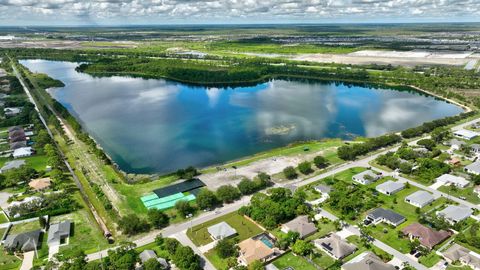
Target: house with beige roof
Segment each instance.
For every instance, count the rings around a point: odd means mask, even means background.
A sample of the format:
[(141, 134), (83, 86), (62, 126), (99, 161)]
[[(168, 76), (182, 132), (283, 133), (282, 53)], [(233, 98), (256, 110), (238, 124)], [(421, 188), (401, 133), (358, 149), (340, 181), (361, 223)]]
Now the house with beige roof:
[(457, 244), (454, 244), (442, 254), (446, 260), (450, 263), (458, 261), (464, 265), (468, 266), (475, 270), (480, 270), (480, 254), (474, 252), (464, 247)]
[(342, 259), (347, 256), (355, 252), (356, 248), (357, 249), (355, 245), (351, 244), (344, 240), (336, 233), (332, 233), (324, 237), (313, 241), (315, 246), (320, 249), (324, 251), (333, 258), (337, 260)]
[(37, 191), (41, 191), (47, 189), (51, 186), (51, 179), (48, 177), (44, 178), (42, 178), (31, 180), (28, 184), (32, 190)]
[(383, 262), (380, 258), (371, 252), (370, 251), (366, 251), (346, 263), (342, 265), (341, 269), (344, 270), (397, 270), (394, 266)]
[(269, 246), (260, 238), (254, 238), (250, 238), (243, 241), (238, 244), (239, 250), (239, 257), (238, 259), (241, 264), (248, 265), (254, 261), (259, 260), (257, 261), (265, 262), (274, 257), (276, 253), (274, 248)]
[(313, 222), (309, 221), (308, 216), (304, 215), (300, 216), (299, 216), (291, 221), (282, 225), (281, 231), (288, 233), (289, 231), (298, 232), (300, 236), (300, 238), (304, 238), (316, 232), (318, 230)]

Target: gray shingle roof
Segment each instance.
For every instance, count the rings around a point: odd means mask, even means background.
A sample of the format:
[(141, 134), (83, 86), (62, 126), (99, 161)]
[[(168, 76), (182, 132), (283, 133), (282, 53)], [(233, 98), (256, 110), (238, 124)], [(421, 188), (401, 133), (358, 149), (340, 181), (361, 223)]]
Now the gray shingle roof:
[(225, 222), (221, 222), (221, 223), (216, 224), (207, 228), (207, 230), (210, 234), (212, 236), (216, 239), (221, 239), (229, 237), (234, 235), (237, 234), (236, 230), (229, 225), (229, 224)]
[(475, 268), (476, 269), (480, 268), (480, 255), (464, 247), (457, 244), (454, 244), (447, 250), (443, 253), (444, 256), (449, 259), (453, 261), (461, 261)]
[(157, 257), (156, 253), (152, 250), (147, 250), (149, 249), (142, 251), (139, 255), (140, 260), (141, 258), (142, 263), (144, 263), (150, 259), (154, 258), (155, 260)]
[(433, 195), (428, 192), (421, 190), (413, 193), (406, 197), (405, 199), (407, 202), (407, 200), (411, 202), (422, 206), (429, 203), (434, 199)]
[(18, 234), (14, 235), (8, 235), (4, 242), (4, 246), (6, 249), (13, 250), (21, 250), (22, 252), (26, 252), (34, 250), (39, 247), (38, 246), (39, 240), (41, 234), (41, 230), (34, 230), (36, 231), (32, 231)]
[(475, 162), (469, 165), (465, 166), (465, 169), (468, 170), (473, 171), (477, 173), (480, 173), (480, 162), (478, 161)]
[(394, 224), (396, 224), (400, 223), (405, 220), (405, 217), (397, 213), (387, 209), (381, 208), (376, 208), (366, 216), (370, 217), (375, 220), (378, 219), (384, 219)]
[(329, 186), (320, 184), (320, 185), (315, 186), (315, 188), (313, 188), (319, 192), (323, 193), (328, 194), (331, 192), (332, 188)]
[(348, 262), (342, 265), (342, 269), (345, 270), (395, 270), (396, 268), (392, 265), (384, 263), (379, 257), (372, 253), (368, 251), (367, 251), (363, 253), (354, 258)]
[(303, 238), (317, 231), (315, 224), (309, 221), (307, 216), (306, 215), (302, 215), (283, 225), (286, 228), (290, 231), (298, 232), (299, 233), (301, 238)]
[(383, 193), (390, 193), (390, 194), (400, 190), (404, 188), (405, 185), (402, 183), (389, 180), (383, 183), (376, 186), (376, 190)]
[(437, 212), (437, 215), (442, 216), (447, 219), (450, 220), (457, 222), (465, 219), (469, 217), (470, 217), (473, 212), (470, 208), (462, 206), (450, 205), (444, 209), (440, 211)]
[(6, 162), (2, 168), (0, 170), (3, 172), (11, 169), (18, 168), (26, 164), (25, 160), (11, 160), (13, 161)]
[(48, 231), (47, 243), (50, 245), (59, 245), (60, 243), (62, 238), (70, 237), (71, 222), (67, 220), (59, 223), (51, 224)]
[(326, 237), (319, 239), (314, 240), (314, 243), (316, 246), (325, 250), (336, 258), (339, 259), (343, 258), (351, 254), (356, 250), (356, 246), (347, 242), (334, 233), (332, 233)]

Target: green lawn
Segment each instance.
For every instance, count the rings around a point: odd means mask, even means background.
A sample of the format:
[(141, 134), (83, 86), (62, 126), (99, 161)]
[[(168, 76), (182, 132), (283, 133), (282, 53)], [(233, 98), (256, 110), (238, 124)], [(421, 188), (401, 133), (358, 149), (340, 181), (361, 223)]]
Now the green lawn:
[(473, 187), (468, 187), (463, 189), (450, 186), (441, 186), (438, 190), (443, 192), (452, 196), (459, 197), (457, 198), (464, 197), (468, 201), (475, 204), (480, 204), (480, 200), (479, 196), (475, 193), (473, 191)]
[[(33, 156), (28, 157), (20, 158), (25, 160), (28, 166), (40, 172), (41, 171), (45, 171), (47, 164), (47, 159), (45, 155), (42, 155), (38, 154)], [(1, 158), (0, 159), (0, 167), (4, 165), (7, 161), (10, 161), (14, 159), (10, 158), (7, 158), (3, 157)]]
[(8, 222), (8, 220), (4, 213), (0, 211), (0, 224)]
[(273, 264), (280, 270), (287, 269), (285, 268), (291, 267), (295, 270), (317, 270), (315, 267), (302, 257), (298, 256), (296, 256), (291, 252), (287, 252), (282, 256), (273, 261)]
[(336, 261), (335, 259), (331, 257), (326, 253), (322, 250), (316, 249), (317, 253), (316, 251), (314, 255), (312, 255), (312, 261), (323, 269), (327, 269), (333, 265)]
[(195, 226), (188, 230), (187, 231), (187, 235), (192, 241), (195, 245), (200, 246), (207, 244), (213, 241), (208, 233), (207, 228), (223, 221), (227, 222), (230, 226), (236, 230), (239, 235), (235, 237), (239, 240), (237, 241), (242, 241), (248, 238), (258, 234), (263, 231), (256, 225), (242, 216), (235, 212), (228, 214), (209, 221), (205, 223)]
[(9, 236), (11, 234), (17, 234), (32, 231), (36, 230), (41, 229), (40, 224), (38, 220), (34, 220), (34, 221), (23, 223), (17, 224), (12, 226), (9, 232)]
[(4, 250), (3, 247), (4, 246), (0, 247), (0, 269), (5, 270), (18, 270), (21, 264), (21, 260), (16, 257), (12, 255), (8, 255)]
[(80, 249), (84, 250), (86, 254), (92, 253), (98, 250), (110, 247), (103, 235), (101, 231), (97, 226), (95, 221), (86, 210), (88, 209), (82, 209), (75, 212), (64, 215), (52, 217), (50, 224), (57, 223), (61, 221), (69, 220), (73, 222), (72, 234), (70, 237), (68, 245), (61, 246), (59, 251), (68, 256)]
[(373, 245), (365, 246), (361, 240), (359, 236), (353, 235), (348, 237), (347, 236), (348, 243), (349, 242), (357, 246), (357, 250), (352, 254), (348, 256), (343, 259), (344, 262), (350, 261), (352, 259), (365, 251), (371, 251), (379, 257), (384, 261), (388, 261), (392, 259), (392, 256), (389, 254)]
[(215, 249), (213, 249), (204, 254), (207, 258), (213, 265), (217, 270), (226, 270), (229, 268), (227, 264), (227, 260), (219, 257), (216, 252)]
[(428, 267), (431, 267), (438, 263), (441, 259), (441, 257), (434, 252), (431, 252), (425, 256), (421, 256), (418, 261), (422, 264)]

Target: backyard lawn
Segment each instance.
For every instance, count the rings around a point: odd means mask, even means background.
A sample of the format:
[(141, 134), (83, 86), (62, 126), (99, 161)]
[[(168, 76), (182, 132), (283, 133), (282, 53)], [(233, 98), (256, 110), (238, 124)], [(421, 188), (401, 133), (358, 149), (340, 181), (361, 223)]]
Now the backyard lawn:
[(237, 231), (238, 235), (236, 238), (241, 241), (258, 234), (262, 232), (262, 229), (260, 228), (252, 222), (235, 212), (228, 214), (209, 221), (199, 225), (193, 227), (187, 231), (187, 235), (192, 241), (195, 245), (200, 246), (207, 244), (213, 241), (208, 232), (207, 229), (211, 226), (224, 221)]
[(219, 257), (214, 249), (211, 250), (204, 254), (207, 258), (214, 266), (216, 269), (221, 270), (226, 270), (229, 268), (227, 264), (227, 260)]
[(15, 270), (19, 269), (21, 262), (21, 260), (16, 257), (12, 255), (8, 255), (4, 250), (3, 247), (0, 247), (0, 269), (5, 270)]
[(41, 228), (40, 224), (38, 220), (34, 220), (34, 221), (24, 223), (20, 223), (12, 226), (9, 232), (9, 235), (22, 233), (36, 230), (41, 229)]
[(0, 211), (0, 224), (8, 222), (8, 220), (4, 213), (1, 211), (1, 208)]
[(302, 257), (298, 256), (296, 256), (291, 252), (287, 252), (289, 253), (286, 253), (280, 257), (273, 261), (273, 263), (279, 270), (283, 270), (288, 268), (290, 267), (294, 269), (295, 270), (317, 270), (317, 268), (311, 264), (306, 260)]
[(464, 196), (466, 200), (472, 203), (476, 204), (480, 204), (480, 200), (479, 196), (475, 193), (473, 191), (473, 187), (468, 187), (463, 189), (450, 186), (441, 186), (438, 190), (443, 192), (451, 196), (454, 196), (459, 198)]

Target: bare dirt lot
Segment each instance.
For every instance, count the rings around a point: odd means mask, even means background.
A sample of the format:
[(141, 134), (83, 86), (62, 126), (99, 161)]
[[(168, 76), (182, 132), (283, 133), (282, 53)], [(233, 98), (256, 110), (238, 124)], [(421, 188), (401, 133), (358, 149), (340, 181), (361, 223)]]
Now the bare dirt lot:
[(450, 65), (461, 66), (465, 65), (470, 61), (474, 59), (480, 59), (478, 55), (475, 55), (471, 52), (440, 52), (418, 51), (409, 51), (405, 52), (395, 51), (386, 51), (365, 50), (347, 54), (304, 54), (291, 58), (294, 60), (309, 61), (323, 63), (331, 63), (352, 64), (356, 65), (369, 64), (398, 65), (412, 67), (418, 65)]

